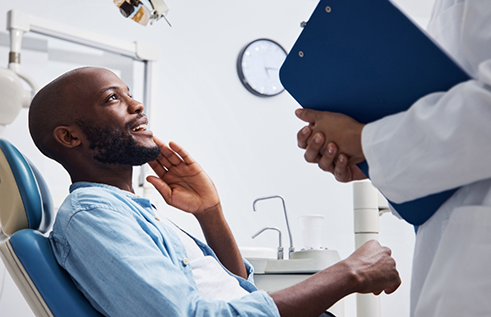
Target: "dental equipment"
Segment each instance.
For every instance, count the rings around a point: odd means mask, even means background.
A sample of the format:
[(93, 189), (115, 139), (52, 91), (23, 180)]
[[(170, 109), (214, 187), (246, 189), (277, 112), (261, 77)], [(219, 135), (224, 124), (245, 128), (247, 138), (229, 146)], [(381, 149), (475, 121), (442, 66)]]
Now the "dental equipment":
[[(4, 68), (0, 68), (0, 96), (2, 96), (3, 101), (0, 107), (0, 125), (6, 125), (12, 123), (19, 113), (21, 108), (29, 108), (31, 97), (39, 90), (38, 86), (31, 77), (20, 69), (20, 53), (23, 33), (30, 30), (20, 28), (12, 27), (12, 17), (9, 11), (7, 18), (7, 29), (10, 33), (10, 48), (8, 69)], [(21, 80), (22, 79), (30, 86), (31, 91), (24, 89)]]
[(138, 23), (144, 26), (146, 26), (150, 20), (150, 24), (153, 24), (154, 21), (158, 21), (162, 16), (169, 26), (172, 26), (166, 17), (169, 10), (169, 8), (166, 3), (162, 0), (148, 0), (153, 10), (151, 11), (144, 5), (142, 1), (138, 0), (113, 0), (113, 3), (119, 8), (121, 13), (125, 18), (129, 18)]
[(282, 246), (282, 235), (280, 229), (276, 227), (265, 227), (253, 235), (252, 236), (253, 239), (257, 237), (260, 234), (267, 230), (274, 230), (278, 232), (279, 234), (279, 245), (277, 249), (277, 259), (279, 260), (283, 260), (284, 256), (283, 252), (284, 250), (284, 248)]
[[(289, 255), (288, 259), (283, 259), (283, 254), (279, 255), (283, 248), (281, 242), (281, 231), (275, 227), (266, 227), (260, 230), (252, 236), (254, 238), (266, 230), (277, 230), (280, 234), (280, 245), (278, 249), (277, 259), (271, 259), (255, 257), (250, 257), (246, 259), (254, 266), (254, 279), (257, 287), (269, 293), (277, 291), (286, 288), (303, 281), (312, 275), (340, 261), (341, 259), (337, 251), (324, 248), (295, 251), (293, 246), (288, 217), (284, 200), (282, 196), (277, 195), (254, 199), (253, 210), (256, 211), (256, 203), (261, 200), (277, 198), (281, 199), (288, 232), (290, 241)], [(332, 306), (328, 311), (339, 317), (345, 317), (344, 298)]]
[(73, 281), (64, 269), (58, 265), (46, 234), (52, 226), (55, 218), (55, 211), (49, 189), (43, 177), (34, 165), (14, 146), (9, 142), (0, 138), (0, 223), (5, 239), (0, 245), (0, 258), (35, 316), (40, 317), (65, 316), (94, 317), (103, 316), (92, 307), (90, 303), (76, 287)]
[[(387, 202), (375, 187), (367, 180), (353, 183), (353, 196), (354, 218), (355, 248), (357, 249), (369, 240), (378, 240), (379, 230), (379, 216), (389, 210)], [(357, 308), (357, 317), (380, 317), (381, 313), (380, 304), (380, 298), (370, 294), (356, 294)], [(385, 202), (381, 200), (383, 198)]]
[[(248, 259), (257, 269), (254, 278), (258, 288), (271, 292), (285, 288), (301, 281), (300, 274), (313, 274), (341, 260), (337, 251), (325, 248), (315, 249), (304, 249), (295, 252), (292, 246), (290, 230), (284, 200), (281, 196), (270, 196), (256, 199), (253, 204), (254, 212), (256, 201), (277, 198), (282, 199), (287, 226), (290, 237), (290, 248), (289, 259), (280, 261), (269, 259), (252, 258)], [(369, 180), (353, 182), (353, 196), (355, 249), (359, 247), (369, 240), (378, 240), (379, 232), (379, 217), (390, 210), (387, 201)], [(356, 294), (357, 317), (381, 317), (380, 298), (372, 294)], [(342, 300), (329, 309), (338, 316), (344, 316), (344, 301)], [(277, 228), (267, 227), (254, 234), (253, 238), (268, 229), (276, 230)]]
[(287, 229), (289, 237), (289, 241), (290, 245), (289, 249), (289, 253), (291, 253), (295, 250), (293, 246), (292, 237), (289, 224), (288, 217), (286, 209), (285, 202), (282, 196), (276, 195), (272, 196), (271, 196), (259, 198), (255, 199), (253, 203), (253, 210), (256, 211), (256, 203), (261, 200), (266, 200), (270, 199), (277, 198), (281, 199), (283, 207), (284, 214), (286, 222)]
[[(12, 123), (22, 108), (29, 108), (31, 97), (31, 91), (24, 89), (18, 72), (16, 72), (13, 66), (12, 69), (0, 68), (0, 96), (2, 96), (2, 102), (0, 106), (0, 125), (6, 125)], [(16, 64), (12, 63), (10, 64), (14, 66)], [(36, 93), (34, 89), (32, 93)]]

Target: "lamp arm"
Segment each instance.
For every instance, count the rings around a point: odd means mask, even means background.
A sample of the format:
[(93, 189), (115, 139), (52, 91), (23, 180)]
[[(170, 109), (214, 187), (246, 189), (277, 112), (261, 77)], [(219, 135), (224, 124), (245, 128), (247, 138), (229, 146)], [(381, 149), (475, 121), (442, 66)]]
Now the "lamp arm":
[[(20, 63), (20, 54), (23, 34), (30, 29), (24, 26), (24, 30), (14, 27), (8, 26), (10, 34), (10, 45), (9, 64), (8, 68), (14, 72), (30, 86), (33, 96), (39, 89), (39, 87), (32, 77), (21, 70)], [(7, 19), (10, 21), (10, 14)], [(25, 102), (24, 105), (25, 108)]]
[(22, 79), (29, 85), (32, 91), (33, 95), (38, 92), (39, 88), (39, 87), (35, 81), (31, 76), (24, 72), (20, 69), (20, 64), (15, 63), (11, 63), (9, 64), (9, 68), (13, 71)]

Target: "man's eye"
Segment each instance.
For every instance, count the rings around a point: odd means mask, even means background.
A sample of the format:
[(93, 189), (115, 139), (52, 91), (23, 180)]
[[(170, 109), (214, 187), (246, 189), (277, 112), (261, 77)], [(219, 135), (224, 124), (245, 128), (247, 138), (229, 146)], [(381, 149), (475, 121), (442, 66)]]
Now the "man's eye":
[(116, 94), (112, 94), (107, 100), (108, 101), (117, 100), (117, 95)]

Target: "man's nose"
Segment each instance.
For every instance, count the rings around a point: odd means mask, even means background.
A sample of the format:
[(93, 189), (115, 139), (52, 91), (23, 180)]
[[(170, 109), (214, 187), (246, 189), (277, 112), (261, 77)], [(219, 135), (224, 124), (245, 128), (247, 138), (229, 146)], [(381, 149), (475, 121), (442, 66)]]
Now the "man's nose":
[(139, 101), (132, 99), (130, 99), (128, 103), (128, 111), (131, 113), (141, 113), (143, 112), (145, 108), (143, 104)]

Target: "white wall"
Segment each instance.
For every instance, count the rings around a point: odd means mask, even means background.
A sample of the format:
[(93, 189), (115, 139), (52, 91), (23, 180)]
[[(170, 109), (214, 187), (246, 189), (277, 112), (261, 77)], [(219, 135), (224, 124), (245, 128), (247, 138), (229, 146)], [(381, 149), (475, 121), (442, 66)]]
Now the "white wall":
[[(237, 77), (235, 66), (238, 53), (249, 42), (258, 38), (271, 38), (289, 50), (300, 32), (299, 22), (306, 20), (317, 3), (316, 0), (184, 1), (169, 0), (171, 28), (163, 20), (145, 28), (123, 18), (110, 0), (22, 0), (10, 1), (2, 0), (0, 11), (0, 25), (6, 25), (6, 11), (17, 8), (28, 13), (121, 39), (145, 41), (159, 47), (161, 54), (158, 70), (159, 89), (155, 92), (157, 101), (152, 110), (152, 131), (163, 140), (174, 140), (181, 144), (198, 160), (215, 182), (220, 194), (226, 217), (240, 246), (276, 246), (278, 236), (274, 233), (265, 233), (253, 241), (250, 236), (264, 226), (278, 226), (287, 237), (280, 201), (260, 202), (256, 214), (252, 210), (252, 202), (255, 198), (279, 194), (285, 198), (291, 224), (294, 243), (298, 250), (303, 245), (296, 219), (302, 214), (319, 213), (325, 216), (323, 242), (326, 247), (337, 250), (344, 259), (352, 252), (354, 245), (352, 215), (351, 185), (337, 183), (332, 176), (305, 162), (302, 151), (296, 147), (296, 133), (303, 125), (293, 114), (298, 104), (285, 92), (273, 98), (259, 98), (246, 91)], [(382, 295), (382, 316), (409, 316), (409, 291), (414, 233), (412, 227), (390, 215), (384, 215), (380, 220), (380, 242), (392, 248), (404, 284), (391, 296)], [(14, 123), (6, 128), (3, 135), (31, 158), (47, 178), (57, 205), (66, 196), (69, 179), (61, 167), (43, 157), (34, 147), (27, 131), (27, 113), (23, 110)], [(22, 57), (23, 69), (33, 75), (41, 85), (56, 77), (63, 65), (52, 66), (46, 53), (26, 51)], [(8, 275), (4, 280), (0, 263), (0, 277), (5, 284), (0, 302), (0, 316), (32, 316)], [(420, 23), (427, 21), (433, 1), (398, 0), (398, 4)], [(200, 237), (199, 227), (192, 217), (168, 207), (159, 199), (158, 206), (179, 224)], [(346, 302), (346, 317), (355, 317), (354, 298), (350, 296)], [(0, 57), (0, 64), (7, 66), (7, 53)], [(289, 241), (285, 237), (282, 244), (287, 245)]]

